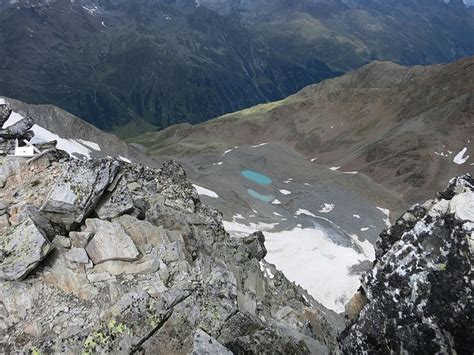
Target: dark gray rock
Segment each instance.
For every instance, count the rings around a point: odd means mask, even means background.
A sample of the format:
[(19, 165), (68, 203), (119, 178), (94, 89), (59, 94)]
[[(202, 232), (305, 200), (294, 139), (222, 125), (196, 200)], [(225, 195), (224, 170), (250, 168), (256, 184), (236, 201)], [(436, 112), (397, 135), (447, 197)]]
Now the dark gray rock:
[(341, 342), (345, 353), (450, 353), (467, 354), (472, 352), (472, 335), (474, 331), (474, 296), (472, 280), (474, 213), (474, 179), (467, 175), (452, 180), (448, 188), (435, 199), (413, 207), (393, 224), (391, 228), (382, 233), (377, 243), (376, 260), (372, 269), (362, 277), (362, 290), (367, 298), (367, 304), (362, 310), (357, 320), (341, 335)]
[(12, 109), (9, 103), (2, 99), (0, 99), (0, 129), (3, 125), (8, 119), (12, 111)]
[(4, 129), (0, 129), (0, 138), (7, 139), (23, 138), (30, 139), (34, 136), (30, 133), (26, 133), (33, 127), (34, 123), (32, 118), (28, 117), (23, 119), (8, 127)]

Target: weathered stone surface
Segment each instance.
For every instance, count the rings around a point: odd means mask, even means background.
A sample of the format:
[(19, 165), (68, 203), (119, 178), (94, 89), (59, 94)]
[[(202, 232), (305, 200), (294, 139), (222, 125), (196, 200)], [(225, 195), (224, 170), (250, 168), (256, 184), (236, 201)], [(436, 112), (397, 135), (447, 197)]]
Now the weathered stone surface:
[(122, 180), (111, 193), (107, 193), (103, 198), (98, 205), (96, 209), (97, 216), (101, 219), (111, 219), (122, 215), (131, 212), (134, 208), (134, 204), (129, 190), (127, 185)]
[(129, 215), (125, 215), (118, 218), (114, 219), (114, 221), (120, 224), (124, 229), (126, 233), (130, 236), (137, 247), (143, 246), (147, 244), (159, 245), (163, 240), (166, 236), (166, 232), (162, 227), (158, 227), (147, 221), (138, 220), (137, 218)]
[(33, 119), (29, 117), (23, 119), (8, 127), (2, 130), (0, 125), (0, 138), (7, 139), (13, 139), (20, 138), (31, 139), (32, 135), (27, 132), (33, 127), (34, 123)]
[(69, 233), (69, 238), (71, 242), (72, 247), (79, 248), (85, 248), (93, 236), (93, 233), (87, 232), (79, 232), (73, 231)]
[(87, 300), (91, 300), (97, 295), (98, 290), (90, 284), (84, 272), (82, 271), (74, 271), (67, 267), (68, 263), (64, 256), (57, 251), (55, 251), (51, 258), (48, 259), (48, 264), (50, 268), (44, 274), (43, 278), (46, 284), (53, 286), (69, 294), (73, 294), (80, 299)]
[(11, 105), (7, 102), (2, 99), (0, 99), (0, 129), (8, 119), (9, 118), (12, 111)]
[(0, 234), (4, 234), (7, 230), (10, 225), (10, 223), (8, 217), (9, 217), (8, 214), (4, 214), (0, 215)]
[(54, 245), (58, 247), (65, 248), (67, 249), (71, 247), (71, 241), (67, 238), (61, 235), (56, 235), (53, 240), (52, 243)]
[(41, 209), (50, 219), (56, 223), (62, 223), (66, 228), (70, 228), (74, 223), (80, 223), (95, 207), (99, 201), (107, 187), (111, 184), (117, 174), (119, 169), (119, 164), (115, 161), (111, 160), (93, 161), (88, 162), (74, 161), (70, 161), (58, 182), (49, 195)]
[(42, 231), (34, 224), (32, 220), (28, 219), (16, 226), (10, 227), (0, 240), (0, 280), (19, 280), (23, 278), (32, 270), (37, 266), (40, 261), (44, 259), (47, 254), (51, 251), (51, 244)]
[(198, 329), (194, 335), (193, 347), (191, 353), (197, 355), (232, 355), (233, 353), (223, 346), (217, 340), (210, 336), (202, 330)]
[(149, 273), (153, 273), (159, 270), (160, 266), (160, 260), (151, 258), (144, 258), (143, 260), (139, 260), (132, 263), (130, 262), (115, 260), (106, 261), (95, 266), (93, 271), (100, 272), (106, 272), (112, 275), (131, 274)]
[(132, 261), (137, 260), (140, 254), (132, 240), (125, 232), (123, 228), (120, 224), (96, 219), (87, 219), (86, 222), (87, 230), (95, 234), (86, 247), (87, 253), (94, 264), (99, 264), (106, 261), (113, 260)]
[(89, 261), (89, 259), (85, 249), (81, 248), (72, 248), (65, 254), (65, 258), (70, 262), (74, 264), (87, 264)]
[(262, 232), (256, 232), (243, 238), (243, 242), (251, 258), (255, 258), (259, 261), (263, 259), (266, 256), (267, 252), (266, 248), (264, 244), (265, 238)]
[(361, 311), (356, 321), (342, 334), (341, 339), (344, 352), (348, 354), (361, 353), (451, 353), (466, 354), (472, 352), (472, 340), (474, 305), (473, 299), (472, 270), (473, 253), (469, 245), (474, 231), (474, 224), (469, 221), (474, 210), (474, 179), (467, 175), (452, 180), (447, 190), (439, 194), (437, 199), (413, 207), (386, 231), (382, 233), (377, 243), (377, 253), (373, 268), (362, 277), (362, 288), (367, 297), (368, 303)]

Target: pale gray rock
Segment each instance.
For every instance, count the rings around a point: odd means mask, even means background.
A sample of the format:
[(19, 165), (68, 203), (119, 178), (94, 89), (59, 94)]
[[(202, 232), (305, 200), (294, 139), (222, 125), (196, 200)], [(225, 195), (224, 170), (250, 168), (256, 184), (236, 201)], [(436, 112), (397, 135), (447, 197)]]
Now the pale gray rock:
[(72, 294), (83, 300), (91, 300), (97, 296), (98, 290), (90, 284), (84, 271), (78, 270), (72, 270), (66, 266), (68, 266), (68, 262), (65, 258), (65, 256), (56, 251), (55, 251), (51, 258), (48, 258), (48, 263), (49, 269), (44, 272), (43, 279), (45, 283), (63, 291), (68, 294)]
[(85, 249), (81, 248), (72, 248), (65, 254), (65, 258), (70, 262), (73, 264), (86, 264), (89, 262), (89, 258), (87, 253), (86, 253)]
[(106, 272), (112, 275), (131, 274), (149, 273), (153, 273), (159, 270), (160, 266), (160, 262), (158, 259), (148, 258), (143, 258), (143, 260), (139, 260), (134, 262), (130, 262), (117, 260), (111, 260), (103, 262), (99, 264), (94, 266), (94, 271), (99, 272)]
[(191, 353), (193, 355), (231, 355), (234, 354), (222, 345), (214, 338), (208, 335), (207, 333), (200, 329), (197, 329), (194, 335), (193, 346)]
[(149, 222), (144, 220), (140, 220), (133, 216), (125, 215), (118, 218), (116, 218), (112, 221), (119, 223), (124, 229), (126, 233), (130, 236), (137, 247), (141, 247), (147, 244), (158, 245), (162, 243), (167, 241), (167, 236), (166, 232), (162, 226), (158, 227)]
[(69, 238), (71, 242), (72, 247), (79, 248), (85, 248), (93, 236), (93, 233), (87, 232), (81, 232), (73, 231), (69, 233)]
[(64, 236), (60, 235), (56, 235), (53, 240), (52, 243), (54, 245), (63, 248), (67, 249), (71, 247), (71, 243), (70, 239), (69, 239)]
[(51, 244), (45, 235), (34, 223), (31, 219), (27, 219), (17, 226), (10, 227), (0, 240), (0, 280), (19, 280), (23, 278), (43, 260), (52, 248)]
[(123, 228), (119, 223), (104, 221), (97, 219), (87, 219), (86, 221), (87, 231), (93, 232), (94, 236), (89, 242), (86, 247), (87, 254), (95, 265), (111, 260), (133, 261), (138, 259), (140, 254), (132, 240), (125, 232)]

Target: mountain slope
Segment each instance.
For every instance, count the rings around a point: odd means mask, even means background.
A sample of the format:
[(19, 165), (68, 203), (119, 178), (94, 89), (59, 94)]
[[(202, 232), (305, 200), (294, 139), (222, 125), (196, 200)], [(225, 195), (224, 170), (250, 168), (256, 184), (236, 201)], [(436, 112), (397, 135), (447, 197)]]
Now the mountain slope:
[(260, 103), (277, 100), (292, 94), (306, 86), (360, 66), (372, 60), (389, 60), (405, 64), (426, 64), (452, 61), (474, 53), (474, 14), (458, 0), (449, 2), (420, 0), (382, 1), (299, 0), (295, 1), (185, 0), (53, 0), (21, 0), (13, 2), (2, 0), (0, 4), (0, 94), (33, 103), (51, 103), (87, 120), (102, 129), (129, 137), (145, 131), (160, 129), (181, 122), (195, 123)]
[(452, 64), (423, 67), (403, 67), (392, 63), (378, 62), (370, 64), (352, 73), (311, 86), (284, 100), (255, 107), (221, 117), (199, 125), (178, 125), (156, 133), (148, 133), (132, 140), (146, 146), (151, 154), (177, 156), (182, 155), (190, 156), (203, 153), (221, 151), (237, 145), (251, 145), (266, 142), (283, 142), (317, 164), (340, 168), (344, 171), (356, 171), (368, 175), (376, 182), (400, 194), (409, 204), (439, 189), (452, 176), (474, 170), (468, 156), (472, 151), (471, 139), (474, 135), (474, 106), (473, 99), (474, 77), (474, 56)]

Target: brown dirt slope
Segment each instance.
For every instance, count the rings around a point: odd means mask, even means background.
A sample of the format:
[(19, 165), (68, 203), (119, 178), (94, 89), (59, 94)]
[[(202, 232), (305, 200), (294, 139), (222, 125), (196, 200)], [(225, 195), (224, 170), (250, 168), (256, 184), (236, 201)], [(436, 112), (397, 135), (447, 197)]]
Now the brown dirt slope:
[[(409, 203), (421, 200), (444, 187), (450, 177), (463, 173), (474, 173), (474, 153), (472, 141), (474, 137), (474, 57), (470, 57), (448, 65), (404, 67), (388, 62), (375, 62), (349, 74), (308, 87), (282, 101), (261, 105), (221, 117), (199, 125), (177, 125), (160, 132), (150, 133), (137, 137), (134, 141), (145, 145), (150, 153), (170, 156), (189, 155), (220, 150), (230, 146), (268, 142), (284, 142), (310, 159), (317, 156), (317, 163), (328, 166), (341, 166), (340, 171), (357, 171), (365, 174), (375, 181), (402, 195)], [(465, 146), (471, 158), (461, 165), (454, 163), (453, 159)]]

